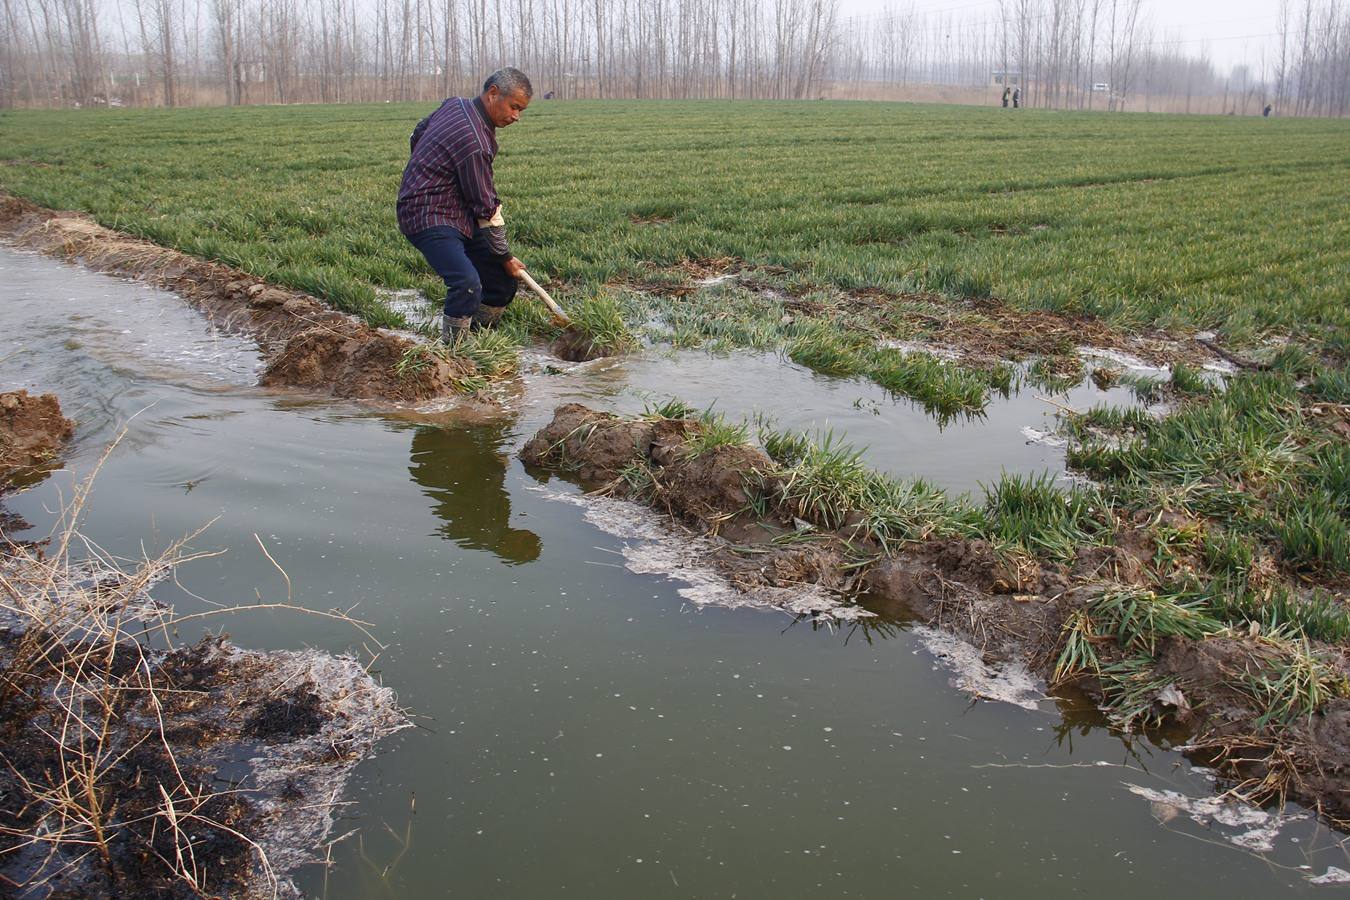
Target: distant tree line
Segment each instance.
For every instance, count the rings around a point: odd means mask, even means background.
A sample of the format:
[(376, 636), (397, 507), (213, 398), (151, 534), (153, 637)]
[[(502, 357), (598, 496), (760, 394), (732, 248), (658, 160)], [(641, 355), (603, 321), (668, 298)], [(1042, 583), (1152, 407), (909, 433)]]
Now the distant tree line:
[(0, 106), (164, 105), (427, 100), (475, 90), (484, 74), (505, 63), (529, 72), (539, 92), (559, 97), (706, 98), (801, 98), (868, 95), (868, 86), (951, 85), (997, 93), (1005, 86), (1018, 89), (1023, 105), (1075, 109), (1141, 109), (1165, 96), (1190, 109), (1191, 98), (1221, 96), (1224, 111), (1254, 112), (1271, 103), (1283, 114), (1344, 115), (1350, 111), (1350, 0), (1281, 0), (1268, 55), (1222, 75), (1203, 53), (1184, 52), (1186, 41), (1157, 36), (1141, 13), (1141, 0), (1000, 0), (994, 12), (923, 12), (899, 5), (870, 16), (842, 18), (836, 0), (173, 0), (0, 0)]

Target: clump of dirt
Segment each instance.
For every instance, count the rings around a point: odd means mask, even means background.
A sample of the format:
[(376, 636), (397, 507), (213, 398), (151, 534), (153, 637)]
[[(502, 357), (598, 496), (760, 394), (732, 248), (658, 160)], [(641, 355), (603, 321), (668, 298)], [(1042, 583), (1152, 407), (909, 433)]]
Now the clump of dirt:
[(51, 460), (73, 433), (74, 423), (63, 416), (58, 399), (52, 394), (30, 395), (25, 389), (11, 392), (0, 393), (0, 489), (12, 477), (22, 477), (30, 474)]
[(417, 345), (411, 340), (373, 330), (361, 323), (341, 317), (337, 320), (293, 334), (271, 358), (260, 381), (264, 386), (295, 387), (332, 394), (339, 397), (416, 401), (454, 393), (456, 383), (478, 372), (469, 360), (432, 353), (421, 353), (418, 366), (399, 371), (400, 360)]
[(591, 337), (579, 329), (569, 328), (550, 344), (550, 351), (559, 358), (571, 362), (584, 362), (611, 355), (606, 349), (595, 344)]
[(989, 662), (1019, 661), (1045, 673), (1044, 663), (1052, 663), (1064, 621), (1077, 602), (1061, 571), (1033, 560), (1011, 560), (996, 553), (989, 543), (981, 539), (947, 538), (911, 545), (877, 559), (862, 575), (862, 586), (867, 592), (867, 606), (897, 618), (919, 621), (960, 635), (982, 651)]
[[(585, 485), (613, 495), (642, 501), (697, 530), (731, 539), (706, 561), (735, 585), (747, 591), (764, 587), (796, 587), (808, 583), (841, 590), (854, 583), (854, 576), (841, 572), (842, 552), (836, 537), (826, 534), (804, 536), (803, 540), (767, 546), (770, 538), (794, 535), (796, 529), (791, 516), (770, 520), (759, 517), (752, 508), (752, 499), (761, 492), (774, 464), (762, 450), (744, 445), (718, 445), (700, 453), (689, 443), (704, 427), (696, 420), (653, 418), (626, 419), (569, 403), (556, 409), (554, 418), (526, 444), (519, 455), (528, 466), (567, 470)], [(742, 542), (760, 544), (750, 556), (740, 552)]]
[(457, 384), (477, 372), (471, 361), (425, 353), (422, 365), (402, 367), (402, 375), (395, 372), (400, 361), (420, 345), (410, 338), (378, 329), (335, 311), (307, 294), (274, 286), (231, 267), (206, 261), (107, 229), (80, 214), (52, 212), (15, 198), (0, 195), (0, 236), (14, 244), (59, 257), (76, 259), (94, 270), (133, 278), (184, 297), (221, 328), (246, 333), (256, 339), (270, 359), (261, 383), (271, 386), (297, 388), (343, 398), (396, 402), (417, 402), (458, 393)]
[[(1158, 562), (1148, 523), (1119, 519), (1110, 546), (1080, 548), (1075, 559), (1067, 563), (1001, 553), (987, 541), (963, 537), (938, 537), (885, 548), (859, 527), (859, 514), (839, 510), (803, 520), (781, 491), (785, 473), (759, 449), (739, 444), (699, 448), (703, 422), (645, 417), (630, 420), (569, 403), (525, 447), (521, 455), (528, 464), (576, 473), (583, 484), (604, 493), (645, 503), (716, 542), (703, 560), (743, 592), (763, 594), (762, 589), (813, 586), (859, 598), (870, 611), (930, 625), (968, 640), (991, 663), (1018, 662), (1051, 683), (1072, 622), (1115, 593), (1155, 585), (1163, 566), (1186, 565), (1185, 561)], [(1256, 634), (1226, 632), (1202, 639), (1166, 638), (1150, 676), (1161, 686), (1151, 694), (1152, 717), (1185, 726), (1195, 736), (1188, 747), (1192, 757), (1217, 767), (1254, 801), (1287, 794), (1319, 810), (1335, 823), (1350, 822), (1350, 701), (1335, 700), (1293, 723), (1267, 722), (1256, 698), (1241, 687), (1279, 671), (1280, 655)], [(1343, 679), (1350, 677), (1345, 655), (1325, 646), (1318, 648)], [(1076, 686), (1101, 699), (1101, 682), (1092, 674), (1075, 679)], [(1102, 646), (1103, 664), (1116, 659)], [(787, 605), (792, 597), (780, 593), (776, 601)]]
[(759, 490), (766, 476), (773, 468), (773, 463), (761, 449), (745, 445), (721, 445), (696, 455), (671, 454), (675, 457), (662, 470), (660, 501), (666, 511), (689, 524), (704, 525), (713, 522), (715, 532), (739, 519), (758, 519), (751, 509), (751, 494)]
[(1261, 714), (1250, 696), (1234, 688), (1244, 679), (1258, 676), (1277, 660), (1274, 651), (1257, 643), (1237, 637), (1216, 636), (1200, 642), (1169, 640), (1159, 654), (1157, 671), (1177, 686), (1185, 697), (1204, 697), (1204, 712), (1212, 738), (1228, 732), (1246, 732), (1252, 719)]
[(580, 404), (568, 404), (558, 408), (552, 421), (535, 435), (522, 449), (520, 455), (525, 464), (538, 466), (563, 465), (573, 469), (582, 481), (593, 485), (613, 481), (635, 458), (649, 453), (655, 432), (655, 423), (644, 419), (626, 420), (612, 414), (595, 411)]

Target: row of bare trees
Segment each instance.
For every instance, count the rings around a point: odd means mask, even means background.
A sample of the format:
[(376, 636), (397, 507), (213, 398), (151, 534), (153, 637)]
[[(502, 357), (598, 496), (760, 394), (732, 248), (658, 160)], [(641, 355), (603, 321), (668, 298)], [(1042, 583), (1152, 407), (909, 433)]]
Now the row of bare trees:
[(1350, 0), (1282, 0), (1267, 54), (1222, 76), (1204, 53), (1186, 52), (1186, 40), (1159, 38), (1141, 13), (1141, 0), (1000, 0), (937, 13), (900, 5), (863, 17), (843, 18), (835, 0), (189, 0), (0, 0), (0, 106), (162, 105), (427, 100), (472, 90), (484, 73), (508, 62), (529, 71), (539, 92), (561, 97), (801, 98), (823, 96), (871, 96), (919, 85), (958, 86), (974, 101), (1016, 87), (1025, 105), (1083, 109), (1167, 108), (1212, 110), (1218, 96), (1224, 111), (1254, 111), (1271, 102), (1284, 114), (1343, 115), (1350, 111)]
[(1143, 14), (1141, 0), (998, 0), (997, 11), (959, 18), (949, 13), (922, 13), (899, 7), (844, 24), (834, 72), (839, 83), (852, 86), (853, 96), (876, 95), (865, 88), (872, 84), (941, 84), (1000, 90), (1005, 86), (1019, 88), (1024, 105), (1071, 109), (1126, 109), (1258, 113), (1268, 104), (1286, 115), (1347, 115), (1350, 105), (1350, 0), (1283, 0), (1260, 54), (1221, 73), (1201, 41), (1158, 34)]
[(947, 13), (924, 14), (898, 9), (889, 10), (849, 29), (845, 37), (841, 79), (848, 82), (915, 82), (1016, 88), (1025, 104), (1057, 108), (1122, 108), (1144, 49), (1140, 0), (999, 0), (996, 14), (958, 19)]
[(507, 62), (527, 70), (541, 89), (562, 97), (743, 97), (798, 98), (810, 96), (825, 74), (837, 33), (837, 0), (441, 0), (0, 0), (0, 105), (38, 106), (404, 100), (424, 100), (472, 89), (485, 73)]
[(1277, 102), (1298, 114), (1342, 116), (1350, 112), (1350, 4), (1343, 0), (1330, 0), (1320, 6), (1308, 0), (1296, 7), (1291, 0), (1281, 0), (1279, 15), (1279, 44), (1276, 56), (1273, 94)]

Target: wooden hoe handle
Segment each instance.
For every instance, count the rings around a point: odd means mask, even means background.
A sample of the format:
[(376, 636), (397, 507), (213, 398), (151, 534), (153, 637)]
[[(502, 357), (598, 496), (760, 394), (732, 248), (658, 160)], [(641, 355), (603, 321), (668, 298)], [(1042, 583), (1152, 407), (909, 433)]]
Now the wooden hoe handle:
[(537, 283), (528, 272), (521, 270), (520, 279), (537, 295), (541, 298), (561, 325), (568, 326), (572, 324), (570, 319), (566, 314), (551, 297), (546, 290)]

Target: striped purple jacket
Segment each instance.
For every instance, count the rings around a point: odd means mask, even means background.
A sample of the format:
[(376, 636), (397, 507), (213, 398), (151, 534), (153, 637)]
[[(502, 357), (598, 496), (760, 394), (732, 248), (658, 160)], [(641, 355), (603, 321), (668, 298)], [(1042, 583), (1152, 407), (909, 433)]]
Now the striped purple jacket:
[(498, 149), (494, 127), (478, 99), (449, 98), (433, 113), (418, 123), (410, 138), (411, 156), (404, 172), (397, 199), (397, 213), (400, 232), (412, 236), (433, 226), (450, 225), (469, 238), (473, 235), (478, 220), (491, 218), (499, 203), (493, 179), (492, 163)]

